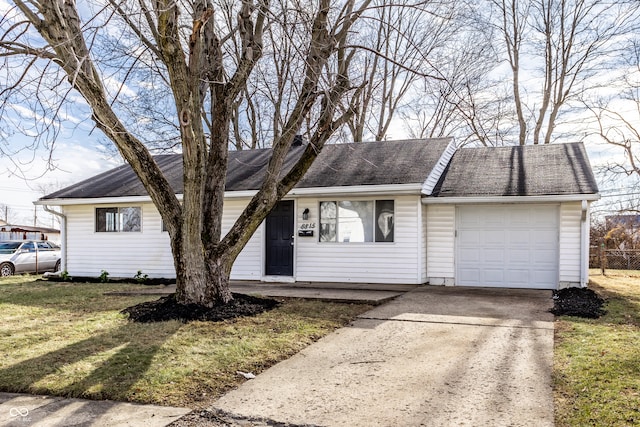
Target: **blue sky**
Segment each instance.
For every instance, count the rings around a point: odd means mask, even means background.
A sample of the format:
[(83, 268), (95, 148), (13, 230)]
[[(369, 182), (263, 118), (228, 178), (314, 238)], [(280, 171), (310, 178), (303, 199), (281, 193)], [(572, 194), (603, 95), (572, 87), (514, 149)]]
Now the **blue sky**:
[[(0, 155), (0, 204), (10, 205), (9, 223), (25, 225), (33, 225), (34, 219), (34, 207), (33, 202), (43, 195), (77, 182), (120, 164), (121, 160), (106, 153), (101, 145), (95, 143), (96, 136), (75, 130), (72, 137), (65, 137), (66, 132), (61, 133), (61, 137), (56, 143), (52, 159), (56, 169), (52, 170), (48, 164), (49, 150), (42, 148), (34, 151), (24, 151), (11, 157)], [(50, 227), (53, 223), (51, 216), (38, 207), (37, 211), (38, 225)], [(25, 136), (14, 136), (9, 139), (11, 145), (28, 143)], [(4, 217), (3, 211), (0, 217)]]

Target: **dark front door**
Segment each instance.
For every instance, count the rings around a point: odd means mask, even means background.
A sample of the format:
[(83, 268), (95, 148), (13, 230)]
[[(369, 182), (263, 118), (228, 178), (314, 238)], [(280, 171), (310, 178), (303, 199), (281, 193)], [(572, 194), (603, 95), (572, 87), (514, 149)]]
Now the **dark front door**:
[(266, 275), (276, 275), (293, 276), (293, 247), (294, 201), (280, 201), (266, 219)]

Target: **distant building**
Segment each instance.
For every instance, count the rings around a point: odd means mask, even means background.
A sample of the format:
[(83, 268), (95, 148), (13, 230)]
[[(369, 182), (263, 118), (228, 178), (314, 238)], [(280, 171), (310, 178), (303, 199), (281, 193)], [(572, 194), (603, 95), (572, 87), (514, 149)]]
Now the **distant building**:
[(51, 228), (8, 224), (7, 222), (0, 220), (0, 240), (48, 240), (54, 242), (52, 243), (60, 244), (60, 230)]
[(640, 230), (640, 214), (620, 214), (618, 215), (611, 215), (605, 217), (607, 229), (611, 229), (616, 227), (621, 226), (626, 229), (637, 231)]
[(623, 250), (628, 249), (640, 249), (640, 215), (636, 214), (621, 214), (619, 215), (611, 215), (605, 217), (606, 233), (604, 237), (607, 248)]

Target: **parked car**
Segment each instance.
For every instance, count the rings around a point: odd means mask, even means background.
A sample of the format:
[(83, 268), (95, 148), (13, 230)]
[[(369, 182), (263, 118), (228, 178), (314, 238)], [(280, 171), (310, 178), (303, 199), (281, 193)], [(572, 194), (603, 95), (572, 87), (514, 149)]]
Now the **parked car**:
[(0, 276), (4, 277), (19, 273), (40, 273), (48, 271), (59, 271), (61, 262), (61, 251), (59, 246), (49, 241), (23, 240), (25, 241), (0, 241)]

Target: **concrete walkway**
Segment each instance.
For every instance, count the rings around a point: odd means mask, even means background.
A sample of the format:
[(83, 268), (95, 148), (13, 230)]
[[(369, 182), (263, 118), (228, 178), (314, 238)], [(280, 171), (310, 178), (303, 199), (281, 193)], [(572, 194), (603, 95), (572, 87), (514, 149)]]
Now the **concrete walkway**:
[(48, 427), (84, 426), (99, 427), (127, 426), (164, 427), (188, 413), (191, 409), (148, 405), (142, 405), (109, 401), (95, 401), (79, 399), (68, 399), (57, 397), (7, 393), (0, 393), (0, 427), (15, 427), (37, 426)]
[(256, 420), (318, 426), (537, 426), (553, 426), (553, 402), (551, 378), (553, 343), (553, 317), (547, 310), (552, 306), (551, 291), (432, 287), (420, 287), (364, 314), (352, 324), (322, 339), (293, 357), (271, 368), (219, 399), (214, 406), (240, 420)]
[[(315, 299), (329, 301), (336, 301), (362, 303), (377, 305), (387, 302), (409, 291), (418, 287), (418, 285), (375, 284), (357, 283), (302, 282), (288, 283), (275, 283), (248, 281), (231, 281), (230, 286), (231, 292), (268, 297), (281, 297)], [(132, 291), (128, 290), (108, 292), (105, 294), (116, 295), (130, 295), (134, 294), (147, 295), (166, 295), (174, 293), (176, 289), (176, 285), (169, 285), (162, 288), (151, 288)]]

